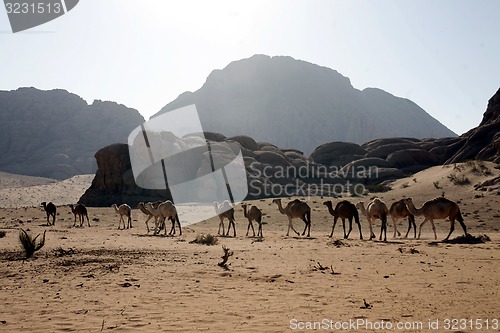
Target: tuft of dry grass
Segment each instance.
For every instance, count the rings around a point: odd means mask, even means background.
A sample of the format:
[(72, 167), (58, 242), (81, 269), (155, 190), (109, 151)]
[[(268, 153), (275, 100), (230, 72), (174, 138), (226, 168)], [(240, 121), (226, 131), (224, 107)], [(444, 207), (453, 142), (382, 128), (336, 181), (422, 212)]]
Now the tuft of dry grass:
[(19, 238), (20, 242), (25, 252), (26, 258), (31, 258), (35, 252), (39, 250), (44, 246), (45, 242), (45, 237), (46, 231), (44, 231), (42, 239), (37, 242), (37, 238), (41, 235), (39, 234), (33, 238), (31, 234), (27, 233), (26, 231), (21, 228), (20, 227)]
[(2, 238), (6, 236), (6, 232), (2, 230), (0, 230), (0, 238)]
[(200, 234), (202, 235), (198, 235), (194, 240), (190, 241), (190, 243), (201, 244), (209, 246), (214, 245), (216, 245), (218, 241), (218, 239), (217, 237), (210, 234)]

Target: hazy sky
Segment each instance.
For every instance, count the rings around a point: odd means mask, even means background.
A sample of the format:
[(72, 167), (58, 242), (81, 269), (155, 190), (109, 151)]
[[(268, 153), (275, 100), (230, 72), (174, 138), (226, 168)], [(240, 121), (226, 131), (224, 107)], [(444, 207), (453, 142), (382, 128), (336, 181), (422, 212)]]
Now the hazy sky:
[(32, 86), (42, 89), (62, 88), (81, 96), (90, 103), (95, 99), (110, 100), (135, 108), (147, 119), (184, 91), (194, 91), (200, 88), (212, 70), (224, 68), (228, 63), (257, 54), (285, 55), (334, 69), (350, 79), (354, 88), (378, 87), (398, 96), (411, 99), (456, 133), (460, 134), (479, 124), (488, 100), (500, 86), (500, 0), (441, 1), (427, 0), (406, 1), (368, 0), (317, 1), (305, 0), (228, 1), (206, 0), (195, 1), (141, 0), (81, 0), (75, 8), (60, 18), (25, 32), (12, 34), (5, 10), (0, 7), (0, 90), (12, 90), (22, 86)]

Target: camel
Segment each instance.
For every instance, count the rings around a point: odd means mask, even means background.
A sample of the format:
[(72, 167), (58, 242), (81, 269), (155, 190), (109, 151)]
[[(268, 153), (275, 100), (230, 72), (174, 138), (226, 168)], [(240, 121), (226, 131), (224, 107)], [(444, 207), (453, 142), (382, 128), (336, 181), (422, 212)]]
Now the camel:
[[(348, 238), (350, 233), (352, 230), (352, 222), (353, 216), (355, 221), (358, 226), (361, 241), (363, 238), (359, 219), (359, 215), (355, 205), (350, 202), (346, 200), (338, 202), (334, 210), (332, 206), (332, 201), (325, 201), (323, 204), (328, 207), (329, 213), (334, 216), (334, 220), (331, 233), (329, 236), (331, 238), (333, 235), (335, 226), (339, 217), (342, 219), (342, 223), (344, 232), (344, 239)], [(348, 219), (349, 223), (349, 230), (346, 235), (345, 223), (345, 219)]]
[(384, 241), (386, 241), (387, 222), (387, 218), (388, 210), (386, 204), (378, 198), (373, 199), (368, 205), (366, 209), (363, 202), (356, 203), (356, 207), (360, 210), (361, 214), (365, 215), (369, 223), (370, 233), (370, 240), (376, 237), (373, 232), (373, 228), (372, 224), (374, 219), (380, 219), (382, 222), (381, 230), (379, 240), (382, 240), (382, 233), (384, 233)]
[[(159, 204), (157, 208), (154, 207), (153, 203), (149, 202), (144, 205), (145, 208), (158, 219), (159, 223), (164, 223), (166, 218), (170, 218), (172, 225), (169, 235), (175, 235), (175, 223), (176, 221), (179, 228), (179, 235), (182, 235), (182, 230), (177, 211), (174, 205), (171, 201), (167, 200)], [(154, 235), (160, 231), (156, 229), (156, 225)], [(165, 228), (165, 235), (167, 234), (166, 227)]]
[[(222, 225), (222, 236), (227, 236), (228, 236), (230, 231), (231, 225), (233, 226), (233, 236), (236, 237), (236, 232), (234, 220), (235, 220), (234, 215), (234, 209), (230, 202), (227, 200), (223, 201), (223, 202), (219, 204), (216, 200), (213, 204), (216, 212), (220, 220), (218, 231), (219, 236), (220, 234), (220, 229)], [(228, 226), (227, 233), (224, 235), (224, 224), (223, 222), (224, 218), (227, 218), (229, 222), (228, 221)]]
[(124, 217), (125, 215), (128, 219), (127, 224), (127, 229), (132, 228), (131, 209), (130, 205), (124, 204), (120, 205), (119, 208), (116, 204), (112, 204), (112, 207), (118, 215), (119, 213), (120, 219), (118, 229), (120, 229), (121, 222), (123, 222), (123, 229), (125, 229), (125, 222)]
[(416, 238), (416, 228), (415, 219), (414, 215), (410, 213), (404, 202), (404, 199), (401, 200), (394, 202), (391, 206), (389, 210), (389, 215), (391, 215), (394, 227), (394, 233), (393, 238), (396, 238), (396, 232), (399, 238), (401, 234), (397, 229), (397, 222), (399, 218), (403, 218), (408, 217), (408, 229), (405, 238), (407, 238), (410, 231), (413, 225), (414, 233), (414, 238)]
[[(47, 219), (47, 223), (49, 226), (51, 225), (55, 225), (56, 213), (56, 206), (51, 202), (50, 202), (47, 204), (46, 202), (42, 202), (41, 204), (43, 207), (46, 213)], [(53, 219), (53, 220), (52, 224), (50, 223), (49, 218), (51, 215)]]
[[(155, 220), (155, 232), (158, 226), (158, 220), (156, 216), (155, 216), (149, 211), (145, 208), (145, 206), (144, 202), (139, 202), (137, 206), (137, 208), (141, 210), (141, 212), (148, 216), (145, 222), (145, 223), (147, 227), (147, 231), (149, 234), (150, 230), (149, 225), (148, 226), (148, 221), (152, 218), (156, 219)], [(152, 203), (154, 208), (157, 208), (161, 201), (157, 201)]]
[(243, 209), (245, 218), (247, 218), (249, 222), (247, 229), (246, 237), (248, 235), (250, 227), (252, 228), (253, 235), (255, 238), (255, 233), (252, 221), (256, 221), (257, 222), (259, 227), (258, 230), (257, 237), (263, 237), (262, 230), (262, 213), (260, 209), (255, 206), (251, 206), (249, 210), (247, 212), (247, 204), (242, 204)]
[(464, 232), (464, 236), (468, 236), (465, 223), (460, 211), (458, 204), (452, 201), (442, 197), (439, 197), (426, 202), (419, 209), (415, 208), (411, 197), (404, 199), (404, 201), (409, 211), (416, 216), (424, 215), (424, 221), (420, 224), (419, 229), (418, 238), (420, 238), (422, 227), (427, 221), (430, 221), (434, 233), (435, 239), (437, 239), (436, 230), (434, 223), (434, 219), (443, 219), (450, 218), (450, 230), (448, 236), (442, 241), (447, 241), (454, 230), (455, 219), (458, 220)]
[(307, 237), (310, 237), (311, 217), (311, 210), (308, 204), (298, 199), (293, 200), (288, 203), (284, 209), (282, 206), (281, 199), (274, 199), (273, 202), (277, 205), (280, 212), (288, 217), (289, 222), (288, 226), (288, 230), (286, 236), (289, 236), (290, 227), (297, 235), (301, 235), (293, 228), (292, 219), (295, 218), (299, 218), (303, 220), (305, 224), (305, 227), (302, 235), (304, 235), (307, 228), (308, 232)]
[(76, 226), (76, 216), (78, 215), (80, 223), (80, 227), (83, 227), (83, 225), (85, 217), (87, 218), (88, 225), (90, 228), (90, 224), (88, 215), (87, 210), (85, 206), (81, 204), (78, 204), (75, 206), (71, 204), (69, 206), (71, 209), (72, 213), (73, 213), (75, 218), (74, 221), (74, 225), (72, 226)]

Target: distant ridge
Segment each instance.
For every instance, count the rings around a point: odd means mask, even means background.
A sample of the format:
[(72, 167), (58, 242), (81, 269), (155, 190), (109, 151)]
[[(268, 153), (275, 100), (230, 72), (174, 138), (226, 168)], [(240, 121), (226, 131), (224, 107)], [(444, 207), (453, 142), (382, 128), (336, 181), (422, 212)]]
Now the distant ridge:
[(117, 142), (126, 143), (130, 131), (144, 122), (144, 118), (137, 111), (116, 103), (96, 100), (90, 105), (79, 96), (60, 89), (44, 91), (33, 88), (20, 88), (13, 91), (0, 91), (0, 171), (33, 176), (38, 176), (59, 179), (64, 179), (75, 175), (95, 173), (97, 167), (94, 157), (95, 152), (104, 146)]
[(348, 78), (329, 68), (284, 56), (255, 55), (250, 58), (232, 62), (222, 70), (215, 70), (211, 72), (203, 86), (195, 92), (186, 92), (160, 110), (155, 116), (191, 104), (196, 104), (205, 131), (221, 132), (228, 136), (244, 134), (252, 137), (259, 141), (270, 142), (284, 148), (295, 148), (310, 154), (317, 146), (326, 142), (339, 141), (361, 143), (379, 138), (398, 137), (432, 138), (453, 137), (457, 135), (427, 113), (415, 103), (407, 99), (396, 97), (380, 89), (368, 88), (361, 91), (353, 88)]

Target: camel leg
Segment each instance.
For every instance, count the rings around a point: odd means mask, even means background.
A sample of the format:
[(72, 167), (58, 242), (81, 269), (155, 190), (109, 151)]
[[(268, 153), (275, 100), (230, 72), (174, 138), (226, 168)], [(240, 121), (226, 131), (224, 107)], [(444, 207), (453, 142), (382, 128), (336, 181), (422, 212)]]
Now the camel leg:
[(421, 231), (423, 226), (428, 220), (426, 217), (422, 223), (421, 223), (419, 227), (419, 231), (417, 239), (420, 239), (421, 235)]
[(373, 228), (372, 223), (373, 223), (371, 218), (368, 218), (370, 233), (370, 240), (376, 237), (374, 233), (373, 232)]
[(435, 239), (436, 241), (437, 239), (436, 228), (433, 220), (431, 219), (430, 218), (430, 222), (434, 233)]
[(335, 226), (336, 226), (337, 220), (339, 218), (335, 217), (334, 220), (332, 227), (332, 230), (330, 236), (329, 234), (330, 239), (333, 235)]
[(450, 231), (446, 238), (442, 241), (448, 241), (449, 238), (454, 230), (455, 220), (456, 219), (450, 219)]
[[(302, 236), (304, 236), (306, 231), (308, 228), (309, 225), (309, 229), (310, 231), (310, 225), (306, 219), (305, 218), (305, 217), (300, 218), (304, 221), (305, 225), (305, 227), (303, 231)], [(309, 231), (308, 233), (307, 237), (309, 237)]]
[(130, 228), (133, 228), (132, 223), (132, 221), (131, 216), (128, 216), (128, 224), (130, 224)]
[(388, 241), (387, 240), (386, 238), (387, 230), (387, 218), (381, 218), (382, 225), (381, 226), (381, 230), (379, 238), (379, 240), (382, 240), (382, 233), (384, 233), (384, 242)]
[(299, 232), (296, 231), (293, 226), (292, 222), (292, 218), (290, 217), (288, 217), (289, 221), (288, 229), (286, 237), (287, 236), (289, 236), (290, 227), (297, 235), (298, 236), (300, 235)]
[(261, 238), (263, 237), (262, 226), (262, 222), (259, 222), (259, 227), (257, 237), (261, 237)]
[(396, 238), (396, 233), (399, 238), (401, 236), (401, 234), (397, 228), (397, 220), (399, 219), (392, 217), (393, 225), (394, 227), (394, 231), (393, 238)]
[(407, 217), (408, 221), (408, 228), (407, 232), (405, 236), (405, 238), (408, 238), (408, 235), (411, 230), (412, 226), (414, 227), (414, 234), (415, 232), (414, 238), (416, 238), (416, 226), (414, 220), (412, 220), (410, 216)]
[(182, 234), (182, 231), (180, 221), (178, 217), (176, 217), (176, 219), (179, 229), (179, 236), (183, 235)]
[(346, 237), (344, 238), (348, 239), (349, 236), (352, 231), (352, 217), (350, 218), (348, 218), (349, 224), (349, 232), (348, 230)]
[(255, 237), (255, 233), (253, 224), (251, 220), (250, 219), (247, 227), (247, 230), (246, 235), (247, 237), (250, 229), (251, 226), (253, 232), (253, 236)]
[(236, 232), (234, 220), (229, 220), (229, 226), (227, 235), (229, 235), (229, 229), (232, 224), (233, 227), (233, 236), (236, 237)]
[(345, 220), (346, 219), (342, 218), (343, 234), (344, 239), (348, 238), (346, 236)]
[(222, 225), (222, 236), (226, 235), (225, 234), (224, 228), (223, 219), (220, 219), (219, 227), (218, 231), (218, 235), (221, 235), (220, 230)]
[(86, 218), (87, 216), (88, 227), (90, 227), (90, 224), (89, 219), (87, 214)]

